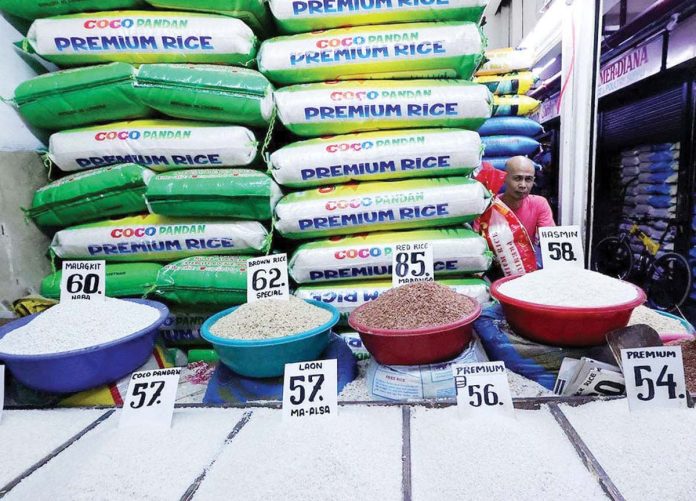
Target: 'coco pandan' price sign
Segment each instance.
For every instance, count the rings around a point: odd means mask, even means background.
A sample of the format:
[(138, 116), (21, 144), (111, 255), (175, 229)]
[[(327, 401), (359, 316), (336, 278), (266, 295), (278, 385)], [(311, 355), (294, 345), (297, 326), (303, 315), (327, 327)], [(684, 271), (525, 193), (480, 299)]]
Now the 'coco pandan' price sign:
[(577, 267), (584, 268), (584, 252), (582, 244), (580, 226), (559, 226), (557, 227), (543, 227), (538, 229), (543, 267), (548, 268), (573, 266)]
[(429, 242), (413, 242), (409, 243), (403, 243), (394, 245), (392, 256), (392, 284), (394, 288), (405, 284), (422, 281), (430, 281), (434, 280), (434, 261), (432, 244)]
[(481, 362), (466, 364), (456, 364), (452, 366), (457, 394), (457, 406), (461, 416), (466, 417), (485, 416), (493, 414), (512, 416), (514, 411), (506, 369), (503, 362)]
[(266, 256), (254, 258), (247, 260), (247, 302), (268, 298), (289, 300), (289, 284), (287, 258), (287, 254), (274, 254)]
[(103, 301), (105, 297), (105, 261), (63, 261), (61, 276), (60, 302), (77, 300), (96, 301)]
[(335, 359), (285, 364), (283, 392), (283, 420), (292, 421), (308, 418), (334, 418), (337, 414), (337, 395), (338, 391), (337, 378), (337, 363)]
[(135, 372), (131, 376), (118, 427), (147, 426), (170, 428), (181, 371), (180, 367)]
[(632, 411), (655, 407), (684, 408), (688, 407), (688, 402), (681, 346), (662, 346), (658, 347), (621, 349), (621, 357), (629, 408)]

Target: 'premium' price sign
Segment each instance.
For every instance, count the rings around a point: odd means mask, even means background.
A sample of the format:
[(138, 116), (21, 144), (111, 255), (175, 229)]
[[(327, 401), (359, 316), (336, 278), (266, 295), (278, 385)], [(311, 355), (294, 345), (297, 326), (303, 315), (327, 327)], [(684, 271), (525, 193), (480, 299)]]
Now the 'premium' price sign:
[(60, 301), (86, 300), (95, 301), (103, 301), (105, 297), (105, 261), (64, 261), (61, 274), (61, 278)]
[(621, 349), (622, 365), (630, 411), (653, 407), (687, 408), (688, 403), (681, 346), (665, 346), (661, 347)]
[(337, 415), (337, 363), (336, 359), (285, 364), (283, 392), (283, 402), (282, 407), (284, 420), (294, 420), (311, 417), (332, 418)]
[(170, 427), (172, 418), (181, 371), (179, 367), (143, 371), (132, 373), (119, 423), (119, 427), (138, 426), (149, 426)]
[(461, 414), (467, 416), (497, 414), (512, 416), (514, 411), (505, 365), (501, 362), (483, 362), (467, 364), (456, 364), (452, 366), (457, 394), (457, 405)]
[(581, 238), (580, 226), (559, 226), (557, 227), (547, 227), (539, 228), (539, 239), (543, 264), (544, 268), (550, 268), (568, 266), (573, 266), (584, 268), (584, 253)]
[(392, 284), (394, 288), (405, 284), (422, 281), (430, 281), (434, 280), (434, 262), (432, 246), (430, 242), (413, 242), (409, 243), (395, 244), (392, 255)]
[(289, 285), (287, 261), (287, 254), (275, 254), (247, 260), (247, 302), (268, 298), (289, 300)]

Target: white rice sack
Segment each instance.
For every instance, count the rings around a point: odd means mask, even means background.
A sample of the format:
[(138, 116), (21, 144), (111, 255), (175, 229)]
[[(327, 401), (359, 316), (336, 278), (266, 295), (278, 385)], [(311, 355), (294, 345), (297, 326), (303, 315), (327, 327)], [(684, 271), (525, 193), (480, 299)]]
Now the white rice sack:
[[(329, 282), (321, 284), (303, 285), (295, 290), (294, 295), (302, 299), (310, 299), (329, 304), (337, 308), (344, 323), (351, 312), (358, 307), (367, 302), (378, 298), (383, 293), (392, 288), (392, 280), (364, 280), (366, 281)], [(476, 278), (451, 278), (449, 279), (439, 279), (435, 282), (449, 287), (456, 292), (473, 298), (482, 304), (490, 301), (489, 286), (484, 280)]]
[(152, 11), (107, 11), (63, 16), (36, 20), (31, 26), (22, 47), (26, 51), (34, 52), (49, 61), (61, 66), (72, 66), (115, 61), (133, 63), (174, 63), (178, 62), (224, 64), (248, 66), (254, 62), (258, 41), (250, 28), (239, 19), (223, 16), (182, 12)]
[(48, 158), (63, 171), (75, 171), (123, 163), (136, 163), (158, 171), (191, 168), (247, 166), (256, 158), (258, 144), (251, 130), (240, 126), (226, 126), (197, 122), (157, 120), (138, 120), (58, 132), (50, 136)]
[(292, 132), (301, 136), (318, 136), (366, 131), (426, 127), (454, 127), (476, 130), (492, 115), (492, 95), (486, 86), (462, 80), (431, 80), (377, 81), (363, 80), (340, 82), (307, 84), (287, 87), (276, 90), (274, 94), (280, 120)]
[(480, 166), (482, 146), (480, 136), (475, 132), (456, 129), (418, 129), (414, 130), (372, 132), (306, 140), (290, 144), (274, 152), (270, 157), (274, 179), (281, 185), (300, 188), (349, 182), (437, 176), (468, 175)]
[(289, 271), (294, 280), (299, 283), (305, 283), (341, 280), (376, 278), (389, 278), (392, 273), (392, 260), (395, 245), (410, 242), (431, 242), (433, 250), (435, 276), (483, 272), (488, 270), (492, 260), (492, 255), (484, 238), (469, 229), (461, 228), (440, 228), (435, 229), (393, 232), (378, 232), (316, 241), (303, 244), (293, 253), (289, 263)]
[(501, 49), (486, 50), (485, 55), (486, 62), (476, 71), (476, 76), (510, 73), (516, 71), (530, 70), (534, 64), (534, 50), (523, 48), (503, 48)]
[(280, 29), (287, 33), (300, 33), (349, 26), (426, 21), (469, 21), (478, 23), (489, 0), (269, 0), (270, 9)]
[(259, 70), (272, 81), (281, 84), (291, 84), (334, 80), (408, 78), (458, 78), (469, 79), (483, 58), (484, 43), (480, 29), (477, 24), (468, 22), (445, 22), (353, 27), (274, 38), (264, 41), (259, 49), (258, 60)]
[(280, 200), (275, 209), (275, 227), (281, 235), (293, 239), (302, 239), (369, 231), (415, 228), (452, 225), (471, 221), (480, 215), (488, 205), (490, 194), (482, 184), (475, 180), (463, 177), (450, 177), (386, 182), (354, 183), (292, 193)]
[(55, 234), (50, 246), (51, 252), (61, 259), (103, 259), (107, 261), (170, 261), (196, 255), (266, 254), (270, 245), (270, 235), (261, 223), (252, 221), (205, 220), (177, 219), (154, 215), (130, 217), (76, 226), (59, 231)]

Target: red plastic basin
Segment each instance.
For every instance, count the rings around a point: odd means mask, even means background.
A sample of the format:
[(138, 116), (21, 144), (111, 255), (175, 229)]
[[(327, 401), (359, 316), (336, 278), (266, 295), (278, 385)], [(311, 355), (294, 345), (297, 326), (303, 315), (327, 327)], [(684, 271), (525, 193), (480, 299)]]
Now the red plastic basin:
[(515, 332), (533, 341), (550, 345), (579, 347), (600, 345), (606, 342), (605, 335), (609, 332), (627, 325), (633, 310), (647, 300), (643, 290), (633, 284), (626, 282), (637, 290), (638, 297), (630, 302), (604, 307), (568, 307), (543, 305), (515, 299), (500, 292), (499, 286), (522, 275), (515, 275), (497, 280), (490, 287), (490, 294), (501, 303), (506, 319)]
[(472, 324), (479, 316), (481, 312), (481, 306), (472, 298), (475, 304), (475, 310), (467, 316), (453, 323), (413, 330), (398, 330), (370, 328), (354, 320), (354, 314), (362, 309), (365, 305), (361, 306), (352, 312), (348, 319), (349, 325), (358, 332), (365, 347), (380, 365), (420, 365), (448, 361), (460, 354), (470, 343), (472, 336)]

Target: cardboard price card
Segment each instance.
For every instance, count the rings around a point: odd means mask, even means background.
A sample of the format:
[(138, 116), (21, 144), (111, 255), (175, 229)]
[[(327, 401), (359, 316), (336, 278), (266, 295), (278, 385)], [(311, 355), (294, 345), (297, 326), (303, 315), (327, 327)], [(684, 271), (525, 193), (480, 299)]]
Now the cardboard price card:
[(543, 265), (545, 269), (548, 268), (573, 266), (577, 267), (584, 268), (584, 252), (581, 239), (582, 235), (579, 226), (560, 226), (556, 227), (547, 227), (539, 228), (539, 239)]
[(659, 347), (624, 349), (621, 350), (621, 356), (629, 407), (631, 411), (654, 407), (683, 408), (688, 407), (688, 403), (681, 346), (663, 346)]
[(394, 245), (392, 256), (392, 283), (393, 287), (420, 281), (430, 281), (434, 280), (434, 266), (433, 249), (430, 242), (413, 242)]
[(132, 374), (120, 418), (119, 427), (144, 426), (170, 427), (172, 418), (181, 371), (180, 367), (175, 368), (159, 369), (136, 372)]
[(78, 300), (103, 301), (105, 297), (105, 261), (63, 261), (61, 276), (60, 302)]
[(514, 411), (506, 369), (503, 362), (480, 362), (482, 363), (456, 364), (452, 366), (457, 394), (457, 406), (461, 416), (483, 416), (493, 414), (512, 416)]
[(290, 421), (306, 418), (334, 418), (337, 414), (337, 363), (336, 359), (285, 364), (283, 392), (283, 419)]
[(273, 254), (266, 256), (260, 257), (247, 260), (247, 302), (268, 298), (289, 300), (289, 284), (287, 260), (287, 254)]

